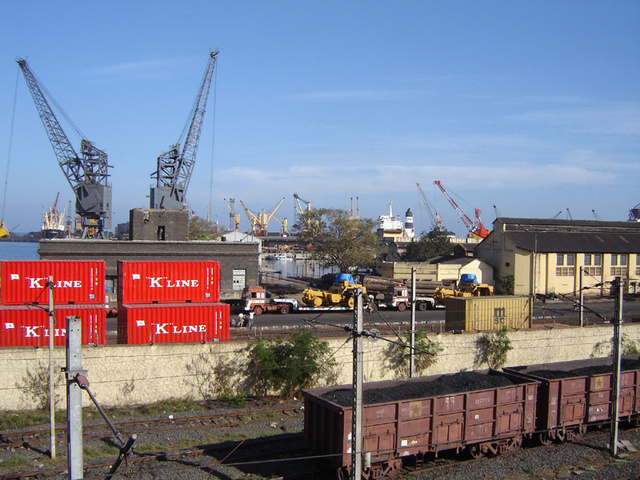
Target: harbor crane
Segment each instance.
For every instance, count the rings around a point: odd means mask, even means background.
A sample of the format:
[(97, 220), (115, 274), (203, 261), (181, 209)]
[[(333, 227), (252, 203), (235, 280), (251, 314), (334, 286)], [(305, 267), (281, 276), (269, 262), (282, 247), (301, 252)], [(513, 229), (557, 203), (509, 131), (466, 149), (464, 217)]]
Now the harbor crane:
[(235, 198), (229, 198), (229, 200), (225, 199), (224, 200), (230, 212), (229, 216), (230, 220), (229, 228), (232, 229), (232, 223), (235, 227), (234, 230), (239, 232), (240, 220), (240, 214), (234, 211)]
[(423, 191), (421, 187), (420, 183), (416, 183), (417, 187), (423, 203), (426, 209), (431, 221), (431, 226), (432, 230), (443, 230), (443, 222), (438, 212), (434, 212), (429, 203), (426, 196)]
[(440, 189), (463, 222), (469, 231), (469, 237), (474, 238), (486, 238), (490, 232), (483, 224), (480, 218), (481, 210), (476, 208), (475, 209), (475, 219), (472, 221), (462, 210), (451, 196), (447, 192), (439, 180), (433, 181)]
[(251, 224), (252, 231), (254, 235), (259, 236), (266, 236), (268, 233), (268, 224), (279, 207), (280, 207), (284, 200), (284, 196), (270, 212), (263, 210), (263, 212), (256, 214), (249, 210), (241, 199), (240, 202), (244, 209)]
[[(293, 196), (296, 201), (296, 212), (298, 215), (302, 215), (305, 213), (309, 213), (311, 210), (311, 203), (303, 199), (296, 193), (294, 193)], [(306, 206), (307, 207), (303, 208), (302, 204), (303, 202)]]
[(180, 151), (180, 141), (171, 146), (169, 150), (161, 154), (157, 159), (157, 170), (151, 175), (151, 179), (156, 179), (156, 185), (151, 187), (150, 194), (150, 209), (183, 210), (187, 208), (186, 194), (195, 163), (197, 152), (208, 96), (217, 59), (218, 51), (210, 51), (209, 60), (190, 118), (190, 125)]
[(81, 238), (104, 238), (107, 231), (111, 229), (112, 214), (111, 209), (112, 190), (108, 180), (110, 167), (107, 154), (97, 148), (74, 126), (78, 134), (82, 137), (81, 144), (81, 157), (77, 154), (53, 112), (39, 84), (25, 59), (20, 58), (16, 60), (22, 72), (61, 169), (74, 192), (76, 201), (75, 207), (77, 215), (80, 219), (82, 231)]
[(288, 221), (287, 217), (284, 217), (282, 221), (278, 219), (278, 218), (274, 216), (273, 219), (278, 223), (281, 225), (281, 235), (284, 237), (288, 236)]

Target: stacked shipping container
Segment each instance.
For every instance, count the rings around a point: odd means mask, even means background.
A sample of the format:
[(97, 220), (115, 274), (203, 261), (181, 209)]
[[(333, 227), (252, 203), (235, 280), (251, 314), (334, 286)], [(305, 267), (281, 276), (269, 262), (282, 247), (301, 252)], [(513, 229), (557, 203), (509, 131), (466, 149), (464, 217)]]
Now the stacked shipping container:
[(118, 342), (127, 344), (204, 342), (229, 341), (230, 309), (228, 304), (220, 303), (220, 268), (218, 262), (210, 261), (119, 261), (118, 266)]
[[(79, 316), (82, 320), (82, 340), (84, 344), (106, 344), (106, 313), (104, 308), (105, 292), (105, 265), (103, 261), (1, 261), (0, 266), (0, 346), (32, 346), (36, 347), (48, 345), (50, 335), (54, 335), (54, 345), (66, 345), (66, 316)], [(49, 332), (49, 277), (53, 278), (53, 312), (55, 323), (54, 332)]]

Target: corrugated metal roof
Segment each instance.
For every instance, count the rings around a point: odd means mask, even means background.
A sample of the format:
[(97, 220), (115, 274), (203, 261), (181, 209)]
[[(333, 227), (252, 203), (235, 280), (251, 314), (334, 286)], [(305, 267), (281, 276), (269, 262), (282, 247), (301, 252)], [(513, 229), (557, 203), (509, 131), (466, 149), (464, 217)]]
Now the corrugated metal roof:
[(589, 220), (564, 220), (501, 217), (494, 222), (495, 231), (499, 230), (518, 247), (526, 250), (544, 253), (558, 252), (577, 253), (640, 253), (640, 222), (621, 221), (617, 222)]
[(534, 252), (545, 253), (556, 252), (579, 253), (640, 253), (640, 228), (636, 233), (607, 233), (595, 232), (591, 233), (579, 232), (528, 232), (524, 231), (514, 232), (504, 232), (505, 237), (511, 240), (517, 247)]

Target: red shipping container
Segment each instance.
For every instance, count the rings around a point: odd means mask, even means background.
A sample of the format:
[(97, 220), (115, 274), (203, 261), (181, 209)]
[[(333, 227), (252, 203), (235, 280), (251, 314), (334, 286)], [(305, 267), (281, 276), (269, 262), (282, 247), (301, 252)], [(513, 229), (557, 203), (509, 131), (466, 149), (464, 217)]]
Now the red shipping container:
[(230, 308), (228, 304), (220, 303), (185, 303), (181, 304), (154, 304), (120, 305), (118, 312), (118, 343), (125, 344), (184, 343), (228, 341), (230, 337)]
[(36, 304), (47, 305), (49, 301), (49, 290), (46, 285), (51, 275), (54, 283), (53, 296), (55, 305), (70, 304), (103, 304), (105, 300), (105, 261), (40, 261), (0, 261), (0, 305), (15, 305)]
[[(32, 347), (47, 347), (49, 343), (49, 315), (47, 310), (41, 307), (31, 306), (1, 306), (0, 311), (0, 346), (13, 347), (27, 346)], [(54, 307), (55, 323), (53, 334), (55, 346), (66, 346), (66, 316), (76, 316), (81, 318), (82, 344), (91, 344), (102, 345), (106, 344), (106, 311), (102, 306), (90, 305), (62, 305)]]
[(220, 302), (220, 267), (219, 262), (211, 261), (118, 261), (118, 305), (165, 303), (183, 303), (190, 302), (197, 303)]

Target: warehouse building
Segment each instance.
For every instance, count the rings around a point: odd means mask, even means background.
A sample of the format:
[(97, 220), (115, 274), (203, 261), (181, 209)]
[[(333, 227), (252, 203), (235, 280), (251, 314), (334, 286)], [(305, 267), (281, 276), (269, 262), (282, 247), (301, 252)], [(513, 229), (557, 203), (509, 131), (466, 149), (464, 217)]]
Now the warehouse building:
[(640, 293), (640, 222), (618, 222), (579, 220), (555, 220), (499, 217), (493, 222), (493, 231), (475, 248), (475, 255), (494, 266), (496, 282), (512, 276), (515, 295), (575, 295), (581, 288), (585, 289), (585, 294), (608, 295), (612, 280), (620, 276), (625, 282), (628, 293)]

